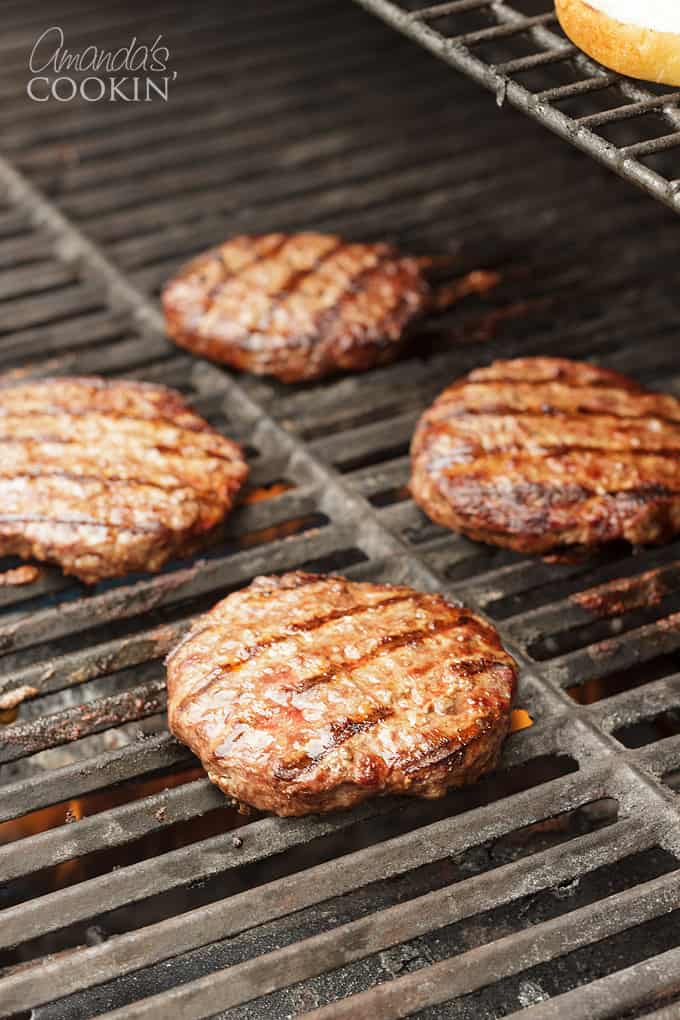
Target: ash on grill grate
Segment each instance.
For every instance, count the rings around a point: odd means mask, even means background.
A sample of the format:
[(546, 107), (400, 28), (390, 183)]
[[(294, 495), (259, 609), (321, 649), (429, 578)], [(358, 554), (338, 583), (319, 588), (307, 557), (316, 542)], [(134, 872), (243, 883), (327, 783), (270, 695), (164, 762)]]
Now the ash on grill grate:
[[(542, 822), (519, 829), (498, 840), (474, 847), (467, 851), (371, 884), (358, 891), (351, 891), (320, 906), (304, 909), (295, 915), (294, 924), (288, 919), (272, 922), (213, 946), (209, 954), (194, 953), (179, 961), (178, 966), (195, 971), (194, 976), (251, 959), (264, 951), (290, 944), (301, 937), (311, 938), (328, 930), (330, 924), (351, 923), (435, 890), (463, 882), (503, 866), (549, 850), (616, 822), (617, 813), (615, 801), (600, 800)], [(274, 1001), (264, 1000), (245, 1011), (245, 1015), (261, 1016), (296, 1015), (305, 1003), (319, 998), (319, 987), (325, 983), (337, 995), (345, 980), (341, 974), (313, 984), (308, 991), (293, 992)], [(400, 951), (406, 960), (414, 954), (412, 947), (386, 951), (368, 965), (371, 970), (374, 962), (383, 975), (396, 976)], [(164, 968), (156, 967), (136, 976), (135, 980), (152, 991), (171, 986), (174, 977)], [(123, 981), (96, 992), (100, 1001), (125, 997), (133, 987), (131, 981)], [(308, 853), (305, 865), (312, 868), (314, 861)], [(341, 850), (347, 852), (353, 847), (345, 840)], [(72, 1010), (77, 1011), (79, 1000), (73, 1000)], [(320, 864), (318, 873), (323, 875), (324, 867)], [(385, 844), (385, 851), (389, 852), (390, 844)]]
[[(497, 940), (505, 939), (509, 942), (523, 931), (591, 905), (604, 895), (615, 896), (641, 883), (672, 872), (678, 865), (673, 858), (655, 848), (617, 862), (616, 870), (609, 865), (551, 889), (518, 900), (508, 905), (476, 915), (473, 923), (463, 921), (443, 928), (435, 935), (429, 935), (362, 961), (361, 967), (347, 967), (308, 984), (304, 990), (262, 1000), (261, 1004), (218, 1014), (226, 1020), (263, 1018), (269, 1015), (298, 1015), (314, 1007), (314, 1016), (335, 1016), (333, 1004), (341, 997), (354, 994), (363, 986), (375, 987), (387, 981), (405, 979), (426, 967), (449, 961), (451, 954), (461, 955), (461, 967), (466, 955)], [(492, 1020), (526, 1004), (534, 988), (533, 1000), (561, 993), (572, 987), (581, 966), (573, 956), (549, 967), (528, 970), (520, 981), (505, 982), (480, 994), (463, 997), (456, 1002), (456, 1013), (468, 1020)], [(678, 943), (677, 912), (649, 927), (644, 933), (648, 941), (614, 940), (589, 950), (588, 970), (595, 976), (674, 946)], [(431, 1020), (451, 1017), (451, 1002), (413, 1014)], [(356, 997), (345, 1010), (338, 1009), (337, 1016), (362, 1015), (362, 1000)]]

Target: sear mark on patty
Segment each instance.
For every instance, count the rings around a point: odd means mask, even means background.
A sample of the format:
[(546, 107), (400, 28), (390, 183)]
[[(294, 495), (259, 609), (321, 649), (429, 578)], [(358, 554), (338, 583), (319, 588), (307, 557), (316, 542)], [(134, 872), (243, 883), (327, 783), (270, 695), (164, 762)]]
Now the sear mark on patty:
[(229, 595), (200, 620), (167, 659), (168, 711), (171, 731), (200, 757), (212, 781), (235, 801), (288, 816), (350, 807), (370, 796), (397, 793), (434, 797), (474, 779), (495, 765), (508, 729), (518, 670), (494, 628), (469, 610), (451, 605), (442, 596), (417, 592), (407, 587), (351, 582), (341, 577), (295, 573), (256, 579), (249, 587)]
[(413, 438), (411, 491), (415, 500), (435, 522), (475, 539), (525, 552), (546, 553), (559, 549), (595, 547), (621, 539), (637, 544), (667, 542), (680, 531), (680, 399), (650, 391), (618, 373), (565, 359), (540, 357), (501, 362), (474, 371), (445, 390), (420, 419)]
[(316, 379), (340, 371), (363, 371), (394, 360), (400, 352), (409, 326), (430, 307), (432, 295), (425, 273), (425, 260), (403, 255), (390, 244), (349, 243), (334, 235), (302, 233), (294, 235), (239, 236), (193, 260), (168, 282), (162, 295), (168, 333), (176, 343), (198, 354), (256, 374), (275, 376), (285, 382)]
[(229, 511), (249, 472), (239, 446), (221, 435), (189, 407), (181, 395), (162, 386), (122, 380), (108, 381), (94, 377), (68, 377), (0, 383), (0, 553), (59, 564), (65, 572), (89, 583), (128, 573), (157, 570), (172, 556), (191, 549), (200, 537), (218, 524)]

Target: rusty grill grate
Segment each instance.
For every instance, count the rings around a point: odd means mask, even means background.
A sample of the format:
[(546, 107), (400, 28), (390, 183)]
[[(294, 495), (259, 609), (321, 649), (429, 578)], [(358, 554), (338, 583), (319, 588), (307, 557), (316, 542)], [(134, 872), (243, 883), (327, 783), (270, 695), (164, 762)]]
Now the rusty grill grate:
[(661, 86), (644, 85), (607, 70), (577, 49), (562, 33), (551, 0), (453, 0), (429, 5), (420, 0), (357, 0), (363, 6), (496, 94), (500, 106), (506, 101), (674, 209), (680, 212), (680, 167), (677, 150), (680, 145), (680, 91)]
[[(7, 5), (0, 44), (5, 159), (0, 164), (0, 365), (4, 371), (127, 374), (179, 386), (212, 421), (249, 445), (253, 469), (250, 493), (210, 549), (161, 573), (85, 588), (48, 569), (26, 587), (0, 589), (0, 1013), (43, 1020), (94, 1017), (448, 1017), (597, 1018), (660, 1015), (677, 1008), (680, 949), (680, 803), (680, 542), (658, 550), (615, 549), (580, 565), (550, 564), (474, 544), (431, 525), (407, 496), (408, 442), (415, 419), (447, 380), (494, 357), (549, 352), (592, 358), (680, 393), (676, 336), (680, 297), (675, 217), (526, 123), (488, 108), (479, 92), (357, 9), (333, 0), (263, 0), (225, 12), (223, 4), (189, 6), (166, 0), (161, 13), (180, 84), (167, 104), (36, 106), (25, 99), (25, 52), (42, 25), (43, 12), (24, 1)], [(440, 589), (477, 607), (495, 622), (523, 664), (518, 726), (496, 775), (435, 803), (379, 801), (347, 814), (299, 820), (239, 819), (165, 729), (162, 657), (198, 613), (257, 574), (304, 566)], [(182, 354), (166, 342), (155, 296), (160, 283), (182, 260), (230, 232), (275, 228), (334, 228), (358, 237), (394, 236), (410, 249), (457, 252), (462, 270), (483, 264), (502, 276), (498, 289), (426, 324), (403, 362), (367, 375), (293, 388), (227, 373)], [(74, 38), (109, 46), (157, 32), (161, 14), (123, 1), (104, 11), (86, 0), (66, 0), (53, 18)], [(498, 149), (511, 141), (514, 165)]]

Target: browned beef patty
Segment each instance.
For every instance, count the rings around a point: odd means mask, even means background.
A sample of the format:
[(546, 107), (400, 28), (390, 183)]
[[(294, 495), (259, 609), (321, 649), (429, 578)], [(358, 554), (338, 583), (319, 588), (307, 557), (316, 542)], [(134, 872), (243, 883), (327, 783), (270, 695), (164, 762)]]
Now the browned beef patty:
[(294, 572), (278, 577), (259, 577), (247, 588), (228, 596), (203, 617), (167, 660), (169, 722), (172, 732), (200, 757), (212, 781), (237, 802), (288, 816), (348, 807), (371, 796), (398, 793), (440, 798), (449, 787), (471, 782), (496, 764), (508, 729), (518, 669), (504, 649), (494, 628), (466, 609), (454, 607), (441, 596), (423, 594), (406, 587), (351, 582), (343, 578)]
[(86, 582), (136, 571), (155, 571), (172, 555), (181, 551), (224, 518), (248, 473), (240, 447), (213, 430), (177, 393), (162, 386), (126, 381), (107, 381), (97, 378), (54, 378), (0, 384), (0, 553), (52, 562)]
[(333, 235), (305, 233), (293, 235), (238, 236), (193, 260), (166, 285), (163, 298), (168, 334), (179, 344), (197, 354), (256, 374), (273, 375), (286, 382), (314, 379), (342, 370), (361, 371), (391, 361), (398, 355), (407, 327), (425, 309), (431, 292), (418, 259), (403, 256), (389, 244), (350, 244)]
[(412, 495), (434, 521), (476, 539), (522, 551), (543, 553), (553, 550), (600, 545), (620, 538), (636, 544), (666, 542), (680, 531), (680, 399), (651, 392), (618, 373), (565, 359), (541, 357), (501, 362), (474, 371), (445, 390), (421, 418), (412, 441)]

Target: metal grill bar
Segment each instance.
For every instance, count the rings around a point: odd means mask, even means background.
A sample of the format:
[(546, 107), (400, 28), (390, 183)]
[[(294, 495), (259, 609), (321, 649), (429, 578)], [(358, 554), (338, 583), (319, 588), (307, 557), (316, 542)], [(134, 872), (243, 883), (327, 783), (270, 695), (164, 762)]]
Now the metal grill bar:
[[(490, 971), (498, 978), (512, 974), (535, 964), (549, 960), (643, 922), (656, 915), (660, 907), (665, 911), (677, 909), (680, 904), (680, 883), (677, 875), (671, 874), (609, 898), (604, 912), (600, 903), (574, 911), (572, 915), (549, 921), (464, 954), (458, 958), (435, 964), (424, 974), (416, 972), (330, 1007), (307, 1014), (317, 1020), (333, 1016), (340, 1020), (361, 1014), (363, 1006), (370, 1004), (371, 1014), (377, 1020), (406, 1016), (425, 1006), (434, 1005), (484, 986)], [(188, 1020), (208, 1016), (200, 1007), (187, 1014)], [(141, 1008), (130, 1015), (135, 1017), (154, 1016), (152, 1011), (142, 1012)]]
[(104, 730), (117, 725), (161, 712), (166, 706), (164, 679), (159, 679), (127, 690), (117, 695), (99, 699), (95, 706), (84, 704), (31, 722), (8, 727), (3, 730), (3, 744), (0, 748), (0, 765)]
[[(402, 3), (391, 0), (357, 0), (361, 5), (453, 66), (495, 93), (500, 102), (506, 101), (625, 178), (642, 188), (675, 210), (680, 212), (680, 197), (672, 185), (672, 175), (660, 173), (641, 162), (639, 158), (674, 148), (673, 135), (667, 135), (665, 143), (659, 140), (640, 142), (619, 148), (592, 130), (609, 122), (569, 116), (554, 104), (567, 96), (585, 95), (600, 87), (595, 76), (604, 75), (602, 87), (614, 87), (618, 94), (643, 105), (626, 116), (632, 118), (645, 114), (654, 106), (672, 127), (680, 124), (680, 113), (669, 103), (659, 105), (658, 98), (649, 91), (603, 69), (546, 26), (555, 20), (554, 8), (528, 18), (509, 3), (444, 3), (420, 11), (405, 10)], [(517, 61), (509, 60), (491, 61), (476, 55), (473, 50), (479, 43), (528, 35), (539, 51), (536, 56), (541, 57), (546, 51), (553, 57), (570, 61), (573, 67), (586, 76), (583, 81), (535, 93), (511, 76), (527, 70), (524, 53)], [(436, 23), (440, 18), (477, 10), (483, 8), (496, 23), (488, 28), (451, 35), (436, 30)]]
[[(191, 950), (332, 898), (373, 882), (385, 880), (466, 849), (471, 845), (471, 837), (465, 826), (465, 817), (455, 816), (418, 829), (411, 833), (260, 887), (254, 893), (248, 892), (179, 917), (164, 921), (118, 940), (84, 950), (72, 958), (48, 963), (39, 975), (17, 974), (0, 982), (0, 993), (10, 1003), (26, 1003), (28, 994), (32, 1005), (86, 986), (87, 974), (93, 982), (100, 982), (118, 975)], [(551, 813), (570, 810), (587, 800), (602, 796), (606, 789), (606, 776), (601, 770), (581, 783), (568, 776), (546, 785), (542, 807)], [(502, 834), (507, 826), (497, 805), (479, 810), (475, 839), (488, 840)], [(518, 825), (528, 825), (535, 821), (541, 810), (532, 792), (516, 795), (512, 820)], [(596, 838), (590, 847), (581, 845), (583, 853), (594, 852), (600, 843)], [(251, 841), (252, 826), (243, 830), (244, 844)], [(630, 828), (621, 822), (621, 832)]]
[(675, 133), (626, 146), (621, 149), (622, 155), (626, 158), (639, 155), (649, 155), (671, 149), (677, 147), (680, 143), (680, 131)]
[(471, 46), (486, 41), (509, 38), (539, 25), (548, 24), (556, 19), (554, 10), (529, 18), (522, 17), (508, 24), (504, 24), (463, 34), (455, 38), (456, 42), (464, 46)]
[[(129, 1010), (134, 1020), (163, 1016), (168, 1007), (178, 1009), (189, 1020), (197, 1020), (294, 982), (306, 979), (478, 912), (477, 892), (483, 888), (482, 901), (490, 908), (505, 901), (509, 887), (521, 896), (575, 873), (563, 848), (494, 871), (469, 881), (461, 890), (454, 887), (385, 911), (377, 924), (374, 917), (345, 926), (341, 931), (325, 934), (179, 988), (170, 995), (148, 999)], [(470, 992), (488, 981), (489, 971), (498, 977), (507, 974), (621, 930), (656, 915), (661, 898), (667, 910), (680, 906), (680, 877), (673, 873), (609, 899), (606, 914), (599, 903), (576, 911), (572, 914), (512, 935), (448, 961), (432, 965), (425, 974), (420, 971), (314, 1012), (309, 1017), (354, 1017), (367, 1014), (379, 1020), (410, 1015), (418, 1009)], [(600, 865), (614, 863), (611, 844), (599, 833), (582, 841), (601, 846)], [(124, 1016), (122, 1010), (105, 1014), (108, 1020)]]
[(506, 75), (550, 66), (568, 59), (572, 55), (569, 47), (560, 47), (540, 53), (503, 62), (496, 65), (498, 72)]
[[(558, 996), (549, 1003), (539, 1003), (511, 1015), (518, 1020), (551, 1020), (560, 1015), (567, 1016), (572, 1020), (612, 1020), (624, 1010), (632, 1012), (653, 1000), (658, 1000), (678, 991), (677, 977), (668, 977), (680, 973), (680, 950), (674, 949), (659, 956), (593, 982), (586, 988)], [(645, 1015), (644, 1020), (662, 1020), (665, 1013), (666, 1020), (672, 1020), (677, 1011), (677, 1006)]]
[(639, 1019), (641, 1020), (675, 1020), (675, 1015), (677, 1015), (677, 1005), (678, 1004), (656, 1010), (652, 1013), (648, 1013)]
[[(303, 558), (320, 557), (350, 541), (352, 536), (350, 529), (330, 525), (317, 534), (295, 536), (269, 545), (265, 551), (256, 547), (229, 557), (220, 557), (204, 562), (199, 561), (191, 566), (163, 576), (163, 584), (156, 579), (139, 582), (133, 586), (118, 587), (92, 597), (88, 602), (66, 603), (55, 609), (46, 609), (29, 616), (22, 614), (0, 626), (0, 649), (7, 651), (20, 649), (38, 641), (51, 640), (81, 631), (98, 620), (121, 620), (193, 596), (215, 590), (228, 580), (238, 582), (239, 577), (246, 579), (266, 569), (282, 571), (291, 568), (305, 552)], [(40, 689), (44, 692), (54, 688), (51, 677), (44, 679)], [(27, 676), (23, 675), (16, 680), (22, 684), (26, 682)]]
[[(390, 810), (389, 802), (377, 800), (350, 813), (329, 815), (312, 828), (306, 819), (283, 822), (279, 819), (267, 818), (248, 826), (242, 847), (233, 842), (238, 830), (205, 840), (76, 885), (3, 911), (0, 944), (3, 948), (47, 933), (92, 916), (92, 904), (96, 901), (98, 911), (107, 911), (132, 904), (154, 895), (166, 894), (189, 883), (200, 881), (251, 862), (260, 861), (308, 843), (312, 834), (316, 838), (339, 832), (367, 818), (373, 818)], [(41, 840), (36, 850), (36, 865), (42, 865), (39, 854), (44, 848)], [(0, 1014), (5, 1007), (0, 1002)]]
[(675, 735), (640, 749), (635, 756), (639, 764), (647, 771), (656, 776), (660, 776), (667, 772), (672, 765), (675, 756), (680, 750), (680, 737)]
[(0, 847), (0, 866), (7, 881), (68, 861), (85, 854), (125, 844), (180, 821), (197, 817), (205, 812), (225, 805), (224, 799), (208, 780), (198, 780), (102, 813), (82, 820), (75, 827), (67, 825), (26, 838), (22, 842), (22, 854), (18, 856), (12, 844)]
[(42, 776), (5, 784), (2, 790), (2, 801), (0, 805), (0, 821), (8, 821), (63, 800), (66, 793), (70, 798), (77, 798), (93, 791), (100, 790), (140, 775), (192, 760), (192, 755), (166, 733), (117, 750), (102, 753), (89, 760), (88, 768), (84, 770), (82, 764), (73, 765), (49, 772)]
[(410, 20), (417, 21), (434, 20), (451, 14), (462, 13), (483, 8), (488, 8), (493, 0), (450, 0), (452, 2), (436, 4), (420, 10), (411, 11), (408, 16)]
[(660, 655), (672, 653), (680, 648), (680, 614), (675, 614), (666, 620), (662, 629), (652, 623), (629, 632), (621, 638), (608, 638), (589, 647), (552, 660), (550, 670), (558, 683), (567, 686), (585, 678), (603, 677), (615, 671), (652, 660)]
[(646, 684), (641, 688), (608, 698), (603, 702), (589, 707), (588, 713), (590, 718), (597, 720), (597, 724), (608, 731), (634, 721), (651, 717), (667, 708), (675, 700), (680, 701), (680, 674), (676, 674), (653, 683)]
[[(52, 661), (49, 679), (45, 675), (45, 665), (40, 663), (9, 674), (3, 692), (10, 695), (28, 689), (31, 697), (53, 691), (60, 691), (118, 671), (162, 658), (179, 640), (187, 630), (188, 623), (182, 622), (174, 625), (167, 625), (128, 639), (108, 642), (87, 651), (81, 650)], [(56, 745), (51, 734), (70, 721), (84, 725), (96, 725), (95, 716), (80, 721), (72, 714), (58, 713), (47, 718), (44, 723), (28, 723), (22, 727), (8, 727), (3, 730), (3, 737), (7, 745), (0, 754), (4, 762), (37, 751), (36, 741), (47, 747)], [(20, 749), (31, 746), (31, 751)], [(102, 714), (106, 712), (102, 705)]]
[(599, 113), (578, 118), (579, 124), (587, 124), (592, 127), (614, 122), (637, 116), (641, 113), (656, 109), (660, 106), (675, 105), (680, 101), (680, 92), (673, 92), (632, 103)]

